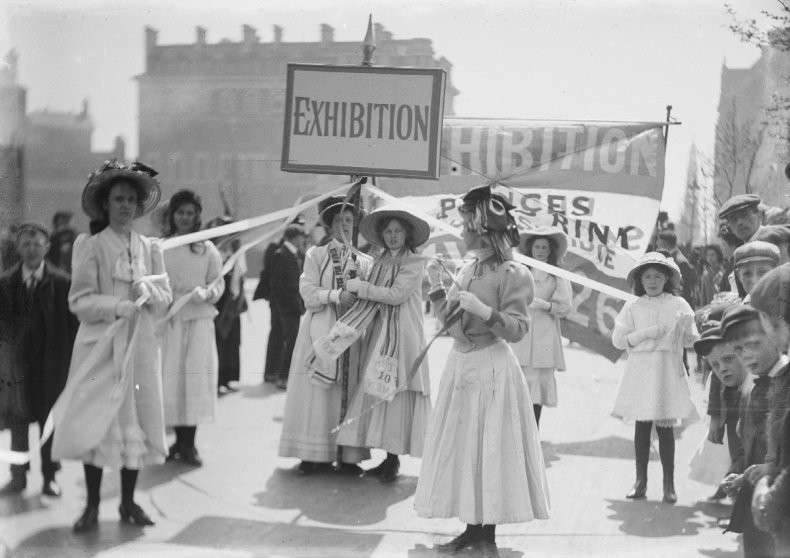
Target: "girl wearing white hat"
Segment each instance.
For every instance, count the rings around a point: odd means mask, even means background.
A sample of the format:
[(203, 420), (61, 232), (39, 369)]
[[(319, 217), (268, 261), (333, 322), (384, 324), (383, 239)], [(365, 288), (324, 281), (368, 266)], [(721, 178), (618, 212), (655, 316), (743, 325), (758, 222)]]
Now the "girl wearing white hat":
[(375, 316), (366, 329), (363, 363), (364, 378), (352, 401), (347, 414), (351, 421), (339, 434), (338, 443), (342, 445), (385, 449), (388, 457), (377, 467), (365, 474), (376, 474), (383, 483), (395, 481), (399, 468), (399, 455), (421, 456), (431, 406), (429, 392), (430, 383), (427, 360), (423, 360), (414, 374), (410, 376), (412, 365), (425, 347), (422, 305), (422, 284), (425, 273), (425, 258), (415, 252), (416, 247), (425, 243), (431, 233), (427, 222), (407, 212), (390, 207), (383, 207), (362, 218), (359, 231), (370, 242), (384, 249), (374, 262), (368, 282), (355, 277), (347, 282), (347, 289), (365, 303), (359, 303), (348, 313), (362, 312), (371, 307), (377, 307)]
[(643, 499), (646, 493), (651, 432), (654, 421), (659, 441), (659, 451), (663, 472), (663, 500), (668, 503), (676, 502), (674, 482), (674, 460), (675, 444), (673, 427), (683, 422), (691, 422), (700, 418), (691, 400), (686, 371), (682, 360), (683, 348), (690, 348), (699, 337), (694, 320), (693, 310), (683, 298), (675, 295), (680, 281), (680, 271), (673, 259), (656, 252), (648, 252), (636, 263), (628, 274), (628, 281), (638, 299), (626, 303), (616, 318), (612, 338), (613, 345), (628, 352), (626, 368), (619, 387), (612, 415), (635, 423), (636, 484), (626, 497), (630, 499)]
[[(532, 398), (536, 422), (540, 422), (542, 406), (557, 407), (557, 390), (555, 370), (565, 371), (565, 365), (560, 326), (560, 318), (565, 317), (571, 309), (571, 282), (538, 269), (531, 269), (535, 283), (535, 297), (529, 306), (530, 327), (523, 339), (512, 345), (527, 380)], [(567, 240), (565, 234), (559, 230), (540, 228), (522, 234), (522, 252), (526, 255), (540, 261), (556, 266), (560, 263), (567, 249)]]

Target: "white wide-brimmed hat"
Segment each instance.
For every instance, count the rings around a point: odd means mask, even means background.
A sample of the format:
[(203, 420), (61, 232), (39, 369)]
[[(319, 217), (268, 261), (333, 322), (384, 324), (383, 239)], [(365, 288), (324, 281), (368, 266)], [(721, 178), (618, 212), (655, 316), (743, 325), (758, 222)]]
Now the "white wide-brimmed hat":
[(681, 276), (680, 269), (672, 258), (665, 256), (659, 252), (647, 252), (636, 262), (627, 275), (627, 280), (629, 284), (633, 284), (634, 278), (636, 274), (646, 267), (651, 266), (659, 266), (665, 268), (670, 276), (670, 280), (677, 288), (680, 284)]
[(384, 242), (379, 232), (379, 224), (383, 221), (388, 221), (389, 219), (396, 218), (409, 224), (411, 228), (411, 239), (413, 243), (413, 247), (417, 247), (425, 243), (430, 236), (430, 226), (426, 221), (407, 211), (393, 206), (389, 205), (377, 209), (362, 218), (360, 225), (360, 233), (370, 242), (379, 246), (386, 247)]
[[(535, 229), (529, 230), (521, 234), (521, 246), (523, 251), (527, 242), (536, 237), (542, 237), (551, 239), (556, 247), (556, 261), (559, 263), (567, 252), (567, 237), (562, 231), (555, 228), (547, 227), (540, 227)], [(532, 254), (524, 254), (530, 257)]]
[(155, 209), (162, 195), (159, 183), (156, 179), (157, 171), (139, 162), (134, 162), (128, 165), (116, 160), (108, 160), (101, 167), (90, 174), (82, 195), (82, 207), (87, 216), (93, 219), (101, 219), (104, 215), (104, 210), (99, 199), (100, 195), (104, 195), (104, 190), (110, 187), (116, 182), (121, 180), (130, 182), (138, 186), (142, 193), (142, 199), (138, 200), (138, 207), (135, 214), (136, 219)]

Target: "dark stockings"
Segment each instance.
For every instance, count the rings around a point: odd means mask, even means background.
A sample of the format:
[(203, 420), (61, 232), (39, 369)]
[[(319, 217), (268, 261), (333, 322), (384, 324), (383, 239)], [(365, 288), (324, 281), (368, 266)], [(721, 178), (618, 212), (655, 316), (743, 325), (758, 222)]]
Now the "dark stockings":
[(100, 502), (100, 493), (103, 469), (86, 463), (83, 464), (85, 481), (87, 490), (87, 505), (90, 507), (98, 507)]
[(542, 405), (537, 404), (533, 404), (533, 409), (536, 421), (536, 424), (539, 426), (542, 409)]
[(195, 446), (196, 426), (177, 426), (174, 428), (176, 436), (176, 445), (180, 448), (187, 449), (194, 448)]
[(128, 505), (133, 503), (134, 499), (134, 494), (139, 470), (122, 468), (121, 471), (121, 501), (123, 505)]
[[(651, 433), (653, 425), (653, 421), (636, 421), (635, 426), (634, 443), (636, 467), (636, 482), (632, 491), (628, 494), (628, 498), (642, 498), (645, 494), (647, 483), (647, 474), (650, 450)], [(663, 473), (665, 500), (670, 492), (674, 498), (674, 465), (675, 443), (673, 427), (656, 427), (659, 444), (659, 451)]]

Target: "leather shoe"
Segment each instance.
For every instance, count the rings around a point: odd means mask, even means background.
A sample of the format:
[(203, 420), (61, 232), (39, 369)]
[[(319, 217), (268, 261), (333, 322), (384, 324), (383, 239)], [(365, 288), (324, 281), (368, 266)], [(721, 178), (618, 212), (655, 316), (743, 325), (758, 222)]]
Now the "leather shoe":
[(677, 501), (677, 496), (675, 492), (674, 483), (672, 480), (665, 480), (664, 483), (664, 491), (663, 502), (670, 504), (675, 504)]
[(192, 447), (187, 449), (182, 450), (180, 456), (180, 461), (188, 465), (195, 467), (201, 467), (203, 463), (200, 457), (196, 448)]
[(119, 510), (121, 521), (139, 526), (149, 526), (154, 525), (154, 523), (147, 514), (143, 511), (141, 507), (133, 502), (128, 503), (121, 503)]
[(481, 541), (481, 533), (478, 526), (468, 526), (464, 532), (447, 543), (434, 545), (434, 550), (441, 553), (456, 553), (470, 547), (478, 545)]
[(26, 475), (14, 475), (9, 482), (0, 489), (0, 496), (15, 495), (21, 494), (26, 488), (27, 484)]
[(641, 480), (637, 480), (632, 489), (627, 493), (626, 498), (629, 499), (643, 499), (646, 497), (646, 493), (647, 483)]
[(180, 459), (181, 451), (180, 447), (176, 442), (169, 447), (168, 454), (165, 461), (174, 461)]
[(97, 506), (92, 506), (88, 505), (85, 509), (82, 514), (73, 526), (73, 532), (78, 533), (85, 533), (97, 530), (98, 528), (98, 516), (99, 510)]
[(394, 482), (397, 478), (400, 464), (399, 460), (396, 456), (394, 459), (385, 460), (384, 466), (379, 475), (379, 478), (382, 483), (389, 483)]
[(351, 475), (358, 476), (363, 474), (364, 470), (356, 464), (348, 463), (340, 463), (336, 468), (337, 472), (343, 475)]
[(45, 478), (42, 489), (42, 494), (51, 497), (61, 497), (61, 489), (57, 482), (56, 482), (54, 478), (46, 479)]

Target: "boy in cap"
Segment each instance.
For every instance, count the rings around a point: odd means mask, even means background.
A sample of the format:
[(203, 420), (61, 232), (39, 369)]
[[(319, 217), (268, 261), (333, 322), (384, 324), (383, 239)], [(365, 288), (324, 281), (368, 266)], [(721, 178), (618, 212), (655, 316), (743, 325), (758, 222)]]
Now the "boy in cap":
[[(718, 217), (723, 229), (722, 237), (733, 249), (754, 239), (761, 227), (762, 221), (762, 213), (759, 208), (762, 198), (753, 194), (743, 194), (731, 197), (719, 208)], [(722, 284), (722, 290), (728, 290), (737, 291), (742, 298), (747, 293), (743, 291), (736, 274), (732, 273), (727, 275)]]
[[(779, 265), (780, 255), (779, 249), (773, 244), (763, 241), (750, 241), (736, 249), (733, 254), (735, 266), (735, 272), (743, 288), (746, 297), (760, 279), (773, 269)], [(744, 298), (744, 302), (748, 302), (748, 298)]]
[(790, 225), (768, 225), (760, 227), (758, 231), (754, 236), (754, 240), (764, 241), (773, 244), (779, 248), (780, 254), (780, 264), (788, 263), (790, 259)]
[(721, 324), (724, 340), (730, 343), (741, 360), (746, 370), (754, 376), (754, 384), (740, 419), (739, 427), (744, 449), (744, 464), (746, 468), (743, 474), (731, 474), (725, 479), (724, 487), (728, 494), (736, 498), (728, 530), (743, 533), (744, 558), (773, 556), (773, 539), (756, 526), (752, 515), (751, 502), (755, 483), (764, 475), (767, 447), (767, 425), (770, 396), (771, 376), (785, 368), (790, 361), (781, 351), (780, 340), (771, 321), (751, 306), (742, 304), (725, 311)]
[[(2, 317), (11, 336), (10, 340), (15, 352), (13, 367), (19, 367), (14, 376), (21, 378), (29, 416), (22, 420), (11, 420), (11, 450), (23, 452), (28, 451), (28, 422), (37, 422), (42, 431), (47, 417), (66, 382), (77, 323), (68, 306), (69, 276), (44, 259), (49, 247), (49, 233), (44, 226), (36, 223), (24, 223), (18, 229), (15, 247), (22, 261), (0, 277), (0, 306), (7, 310)], [(61, 466), (51, 458), (52, 437), (41, 448), (41, 464), (43, 479), (42, 493), (48, 496), (60, 496), (60, 490), (54, 476)], [(5, 494), (19, 494), (26, 488), (29, 465), (11, 465), (11, 479), (0, 491)]]

